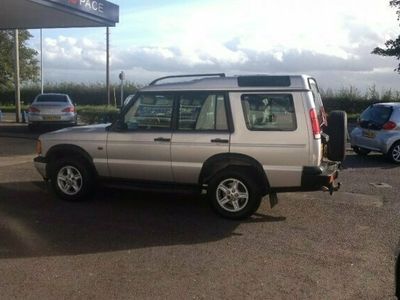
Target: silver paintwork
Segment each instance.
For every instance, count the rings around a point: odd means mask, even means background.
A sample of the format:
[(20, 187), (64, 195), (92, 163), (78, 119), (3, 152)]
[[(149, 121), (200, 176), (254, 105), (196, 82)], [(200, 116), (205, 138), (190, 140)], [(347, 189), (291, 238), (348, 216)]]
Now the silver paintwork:
[[(270, 88), (239, 88), (235, 77), (217, 78), (209, 78), (182, 83), (162, 84), (143, 88), (137, 93), (151, 92), (205, 90), (210, 91), (215, 90), (228, 92), (231, 113), (234, 125), (234, 132), (206, 132), (126, 131), (122, 132), (105, 130), (108, 125), (103, 125), (68, 128), (40, 136), (44, 157), (51, 147), (60, 144), (69, 144), (78, 146), (85, 150), (92, 158), (97, 171), (100, 176), (139, 180), (147, 180), (169, 182), (197, 184), (204, 162), (209, 158), (217, 154), (234, 153), (248, 156), (258, 161), (265, 171), (271, 187), (300, 187), (303, 166), (320, 166), (322, 159), (322, 146), (321, 139), (315, 139), (312, 133), (309, 110), (316, 107), (308, 83), (308, 75), (291, 76), (292, 85), (288, 87)], [(249, 131), (246, 126), (240, 97), (244, 93), (288, 93), (292, 95), (296, 112), (297, 128), (293, 131)], [(218, 138), (228, 140), (228, 143), (211, 143), (211, 140)], [(171, 139), (171, 142), (155, 142), (157, 138)], [(43, 166), (37, 165), (39, 172), (43, 172)]]
[(371, 138), (364, 136), (363, 133), (367, 129), (364, 129), (359, 126), (353, 129), (350, 135), (350, 142), (352, 147), (356, 146), (370, 150), (387, 154), (396, 141), (400, 141), (400, 103), (380, 103), (375, 105), (381, 106), (392, 107), (393, 111), (391, 116), (389, 120), (399, 125), (391, 130), (376, 130), (368, 129), (367, 131), (371, 132), (375, 137)]

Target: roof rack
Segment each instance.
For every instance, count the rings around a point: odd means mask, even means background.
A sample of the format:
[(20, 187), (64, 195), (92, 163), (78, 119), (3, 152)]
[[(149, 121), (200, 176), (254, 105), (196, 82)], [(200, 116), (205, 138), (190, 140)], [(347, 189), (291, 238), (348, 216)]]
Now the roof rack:
[(214, 77), (212, 76), (224, 77), (226, 76), (225, 73), (212, 73), (208, 74), (197, 74), (181, 75), (167, 76), (159, 78), (153, 81), (149, 84), (149, 86), (153, 86), (154, 85), (158, 82), (162, 80), (174, 78), (178, 78), (193, 77)]

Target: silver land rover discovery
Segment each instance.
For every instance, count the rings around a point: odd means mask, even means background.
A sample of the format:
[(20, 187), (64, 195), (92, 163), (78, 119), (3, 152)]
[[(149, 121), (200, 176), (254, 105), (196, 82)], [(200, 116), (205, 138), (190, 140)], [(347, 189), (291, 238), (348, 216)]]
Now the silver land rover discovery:
[(38, 156), (35, 160), (35, 166), (45, 180), (49, 180), (56, 194), (64, 200), (77, 201), (88, 198), (98, 183), (111, 183), (130, 188), (141, 187), (193, 188), (199, 192), (206, 191), (211, 205), (216, 212), (227, 218), (238, 219), (250, 216), (257, 210), (263, 196), (269, 195), (272, 205), (276, 204), (277, 192), (323, 190), (332, 192), (338, 189), (336, 181), (340, 164), (344, 159), (347, 124), (346, 112), (332, 111), (328, 117), (325, 113), (316, 80), (308, 76), (270, 76), (264, 75), (227, 77), (223, 74), (164, 76), (138, 91), (134, 98), (122, 109), (119, 119), (112, 124), (68, 128), (45, 134), (39, 137), (37, 146)]

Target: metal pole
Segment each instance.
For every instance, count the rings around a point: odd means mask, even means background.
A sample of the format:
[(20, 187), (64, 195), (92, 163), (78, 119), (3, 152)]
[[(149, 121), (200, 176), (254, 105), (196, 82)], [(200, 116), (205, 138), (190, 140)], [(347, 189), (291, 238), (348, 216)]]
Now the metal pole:
[(106, 76), (107, 94), (107, 102), (109, 106), (111, 102), (110, 99), (110, 92), (111, 94), (110, 85), (110, 70), (109, 49), (109, 27), (107, 27), (106, 30)]
[(44, 82), (43, 77), (44, 79), (43, 64), (43, 40), (42, 29), (40, 29), (40, 45), (41, 61), (41, 94), (45, 93), (44, 92)]
[(16, 29), (14, 35), (15, 33), (14, 40), (15, 44), (14, 45), (14, 50), (15, 58), (14, 56), (15, 68), (15, 95), (16, 115), (16, 121), (18, 124), (21, 120), (21, 114), (20, 93), (20, 73), (19, 52), (19, 31), (20, 30)]

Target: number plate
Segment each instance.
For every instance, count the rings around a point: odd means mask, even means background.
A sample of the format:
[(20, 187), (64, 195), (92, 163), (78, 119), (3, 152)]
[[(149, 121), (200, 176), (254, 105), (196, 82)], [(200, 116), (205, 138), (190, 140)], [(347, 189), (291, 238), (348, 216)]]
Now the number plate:
[(61, 117), (59, 116), (52, 115), (48, 116), (43, 116), (43, 120), (48, 121), (56, 121), (61, 119)]
[(364, 137), (371, 138), (375, 138), (376, 135), (374, 131), (368, 130), (363, 130), (363, 133), (362, 133)]

